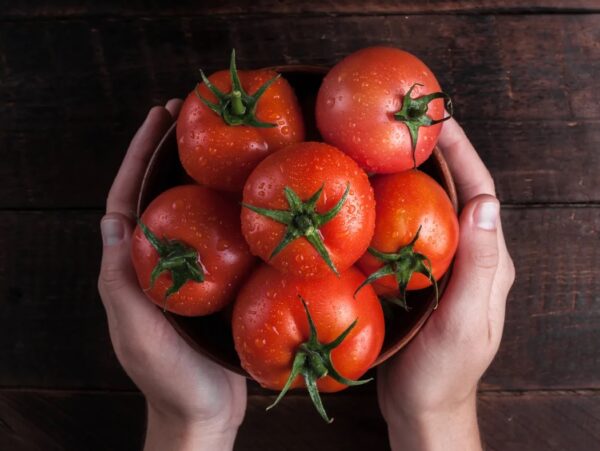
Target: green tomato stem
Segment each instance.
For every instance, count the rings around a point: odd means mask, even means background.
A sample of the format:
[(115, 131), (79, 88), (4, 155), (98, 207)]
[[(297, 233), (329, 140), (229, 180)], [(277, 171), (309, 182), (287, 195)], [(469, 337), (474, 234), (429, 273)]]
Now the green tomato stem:
[(246, 108), (242, 100), (242, 96), (240, 91), (234, 90), (231, 94), (231, 107), (233, 115), (242, 116), (246, 113)]

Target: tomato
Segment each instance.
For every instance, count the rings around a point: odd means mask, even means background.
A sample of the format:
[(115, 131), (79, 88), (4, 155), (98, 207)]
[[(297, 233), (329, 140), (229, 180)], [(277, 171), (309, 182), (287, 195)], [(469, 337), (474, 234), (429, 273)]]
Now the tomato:
[(304, 126), (300, 106), (289, 83), (272, 70), (237, 71), (233, 52), (230, 71), (218, 71), (200, 83), (188, 96), (182, 107), (177, 123), (177, 138), (180, 160), (187, 173), (198, 183), (215, 189), (233, 192), (240, 192), (248, 175), (263, 158), (286, 145), (304, 140)]
[[(353, 293), (365, 277), (360, 271), (353, 267), (337, 276), (330, 274), (320, 279), (301, 279), (284, 275), (268, 265), (262, 265), (252, 275), (242, 288), (234, 305), (232, 326), (235, 346), (243, 367), (252, 377), (264, 387), (282, 391), (277, 401), (284, 395), (288, 388), (296, 388), (306, 385), (312, 398), (323, 417), (328, 421), (317, 392), (335, 392), (364, 381), (353, 381), (365, 373), (378, 356), (382, 346), (385, 329), (382, 308), (372, 288), (368, 285), (354, 298)], [(327, 344), (333, 342), (334, 346), (329, 358)], [(315, 326), (312, 332), (307, 314)], [(303, 306), (302, 299), (306, 304), (306, 311)], [(327, 369), (326, 376), (322, 368)]]
[(261, 162), (249, 177), (243, 190), (242, 232), (250, 246), (251, 251), (283, 272), (303, 277), (321, 277), (332, 272), (337, 274), (347, 269), (357, 261), (367, 248), (372, 236), (375, 220), (375, 207), (372, 189), (367, 176), (354, 161), (337, 149), (324, 143), (310, 142), (292, 145), (271, 155)]
[(167, 190), (152, 201), (143, 214), (134, 232), (132, 243), (132, 260), (140, 285), (153, 302), (169, 311), (186, 316), (197, 316), (210, 314), (223, 308), (234, 299), (237, 290), (244, 276), (254, 264), (254, 260), (239, 230), (239, 207), (210, 189), (195, 185), (184, 185)]
[(400, 294), (404, 303), (405, 290), (417, 290), (430, 286), (446, 272), (450, 265), (458, 245), (459, 228), (456, 214), (450, 200), (443, 188), (428, 175), (418, 170), (411, 170), (395, 174), (376, 176), (371, 180), (375, 194), (376, 204), (376, 221), (375, 230), (369, 250), (359, 261), (358, 266), (367, 274), (371, 275), (369, 282), (374, 281), (375, 290), (382, 295), (394, 297)]
[(395, 48), (373, 47), (358, 51), (348, 56), (332, 68), (324, 79), (318, 93), (316, 108), (317, 125), (325, 141), (339, 148), (350, 156), (368, 173), (394, 173), (414, 168), (426, 160), (432, 152), (442, 127), (440, 122), (444, 120), (444, 99), (450, 112), (452, 107), (448, 96), (440, 91), (440, 87), (434, 75), (425, 64), (412, 54)]

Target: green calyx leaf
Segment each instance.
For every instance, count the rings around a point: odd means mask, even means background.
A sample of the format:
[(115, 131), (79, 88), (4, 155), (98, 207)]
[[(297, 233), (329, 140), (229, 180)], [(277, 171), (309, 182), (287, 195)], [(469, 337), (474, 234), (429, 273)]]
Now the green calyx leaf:
[(204, 281), (204, 272), (199, 262), (198, 253), (195, 249), (179, 241), (166, 239), (167, 238), (160, 239), (138, 218), (137, 223), (147, 239), (159, 255), (159, 261), (152, 271), (150, 281), (150, 288), (153, 287), (158, 277), (164, 272), (168, 271), (172, 279), (172, 284), (165, 293), (165, 301), (162, 308), (165, 309), (168, 297), (177, 292), (189, 279), (199, 283)]
[(252, 95), (247, 94), (242, 85), (239, 78), (235, 60), (235, 50), (232, 50), (230, 62), (230, 73), (232, 88), (231, 93), (224, 93), (214, 86), (206, 76), (202, 70), (199, 71), (203, 82), (210, 91), (214, 94), (217, 99), (217, 103), (213, 103), (202, 96), (197, 87), (194, 91), (196, 96), (208, 107), (214, 112), (222, 117), (225, 123), (231, 126), (243, 125), (261, 128), (272, 128), (277, 126), (277, 124), (262, 122), (256, 118), (256, 110), (258, 101), (265, 92), (281, 75), (279, 74), (266, 82)]
[(372, 248), (367, 249), (369, 253), (384, 263), (383, 267), (368, 276), (362, 284), (355, 291), (354, 296), (366, 285), (372, 283), (378, 279), (386, 276), (393, 275), (398, 283), (399, 297), (391, 296), (384, 296), (383, 299), (409, 310), (406, 300), (406, 288), (414, 273), (419, 273), (425, 275), (432, 283), (434, 287), (436, 303), (435, 307), (436, 309), (439, 298), (437, 282), (431, 271), (431, 262), (427, 256), (414, 251), (414, 245), (418, 239), (421, 229), (420, 225), (418, 229), (410, 243), (402, 247), (395, 253), (384, 253)]
[(287, 392), (298, 375), (303, 375), (309, 395), (321, 417), (328, 423), (332, 422), (334, 418), (329, 418), (324, 408), (317, 386), (317, 380), (322, 377), (329, 376), (338, 382), (350, 386), (362, 385), (373, 379), (357, 380), (347, 379), (336, 371), (331, 360), (331, 352), (342, 343), (357, 323), (358, 319), (354, 321), (333, 341), (327, 344), (323, 344), (319, 342), (315, 325), (309, 311), (305, 300), (299, 294), (298, 296), (304, 307), (309, 325), (310, 333), (309, 340), (300, 345), (295, 356), (289, 378), (273, 404), (267, 407), (267, 411), (276, 406)]
[(288, 244), (300, 237), (305, 237), (334, 273), (339, 276), (338, 272), (330, 257), (329, 253), (323, 242), (319, 229), (334, 218), (340, 211), (350, 191), (350, 183), (348, 182), (344, 193), (338, 202), (328, 212), (321, 214), (315, 211), (316, 204), (324, 188), (324, 184), (304, 203), (290, 187), (284, 187), (284, 193), (289, 206), (289, 210), (274, 210), (262, 208), (243, 203), (243, 207), (287, 226), (284, 236), (268, 258), (271, 259), (281, 252)]
[[(395, 119), (405, 123), (410, 133), (412, 146), (414, 167), (416, 167), (416, 159), (415, 154), (418, 137), (418, 131), (421, 126), (430, 126), (444, 121), (453, 116), (453, 108), (451, 99), (445, 92), (437, 92), (415, 98), (411, 98), (411, 94), (415, 86), (424, 86), (419, 83), (415, 83), (410, 88), (403, 98), (402, 108), (394, 114)], [(430, 102), (438, 98), (444, 99), (445, 107), (450, 115), (440, 120), (434, 120), (427, 116), (428, 107)]]

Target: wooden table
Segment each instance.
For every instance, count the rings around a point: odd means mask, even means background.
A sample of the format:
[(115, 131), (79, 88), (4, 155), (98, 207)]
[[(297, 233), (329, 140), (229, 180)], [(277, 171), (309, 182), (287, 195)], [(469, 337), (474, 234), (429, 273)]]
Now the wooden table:
[[(508, 303), (505, 334), (499, 354), (482, 381), (479, 402), (480, 425), (488, 450), (600, 450), (600, 23), (599, 0), (496, 1), (331, 1), (260, 0), (247, 5), (229, 0), (191, 2), (158, 10), (154, 2), (81, 2), (61, 0), (40, 7), (39, 2), (0, 0), (0, 385), (0, 450), (127, 450), (141, 447), (144, 425), (144, 401), (120, 367), (112, 351), (96, 283), (101, 248), (98, 227), (106, 194), (132, 134), (150, 106), (187, 93), (198, 77), (199, 66), (209, 72), (226, 64), (230, 48), (237, 48), (240, 68), (287, 63), (331, 64), (358, 48), (378, 43), (398, 45), (420, 56), (436, 72), (445, 90), (453, 95), (458, 117), (493, 174), (503, 206), (503, 221), (518, 275)], [(321, 450), (387, 449), (386, 432), (371, 385), (326, 398), (326, 403), (336, 422), (329, 427), (320, 420), (303, 394), (289, 395), (274, 414), (263, 412), (274, 396), (251, 385), (248, 412), (237, 443), (237, 450)]]

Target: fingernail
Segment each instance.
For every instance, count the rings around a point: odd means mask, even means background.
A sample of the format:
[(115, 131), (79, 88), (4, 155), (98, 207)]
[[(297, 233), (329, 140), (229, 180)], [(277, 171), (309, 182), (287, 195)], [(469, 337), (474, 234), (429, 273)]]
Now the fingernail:
[(119, 219), (111, 218), (106, 218), (101, 221), (101, 232), (104, 246), (113, 246), (119, 243), (123, 239), (124, 235), (124, 228), (123, 224)]
[(476, 208), (474, 212), (474, 221), (476, 226), (481, 229), (485, 230), (492, 231), (496, 230), (498, 221), (499, 211), (499, 206), (498, 202), (491, 201), (487, 201), (479, 204)]

